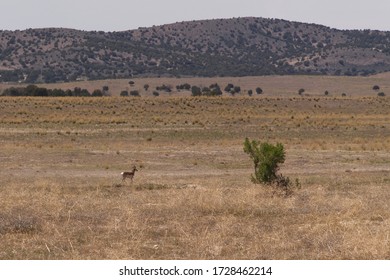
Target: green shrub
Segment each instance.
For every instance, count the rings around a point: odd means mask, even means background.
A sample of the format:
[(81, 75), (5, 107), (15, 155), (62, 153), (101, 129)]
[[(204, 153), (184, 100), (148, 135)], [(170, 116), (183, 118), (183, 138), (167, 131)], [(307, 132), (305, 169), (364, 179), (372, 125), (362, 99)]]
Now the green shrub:
[[(266, 142), (262, 143), (255, 140), (250, 141), (247, 137), (244, 143), (244, 152), (248, 154), (253, 161), (254, 165), (254, 175), (252, 175), (252, 182), (257, 184), (261, 184), (272, 185), (277, 187), (284, 192), (285, 196), (291, 194), (292, 192), (293, 185), (289, 178), (277, 173), (280, 164), (284, 163), (285, 159), (285, 154), (284, 147), (280, 142), (275, 145)], [(298, 180), (296, 180), (295, 186), (300, 188), (300, 184)]]
[(275, 145), (265, 142), (266, 143), (261, 143), (255, 140), (250, 141), (247, 137), (244, 143), (244, 152), (248, 154), (254, 163), (254, 167), (255, 171), (254, 176), (252, 176), (252, 181), (256, 183), (264, 183), (268, 184), (274, 182), (277, 177), (276, 173), (279, 169), (279, 165), (285, 161), (285, 154), (283, 145), (280, 142)]

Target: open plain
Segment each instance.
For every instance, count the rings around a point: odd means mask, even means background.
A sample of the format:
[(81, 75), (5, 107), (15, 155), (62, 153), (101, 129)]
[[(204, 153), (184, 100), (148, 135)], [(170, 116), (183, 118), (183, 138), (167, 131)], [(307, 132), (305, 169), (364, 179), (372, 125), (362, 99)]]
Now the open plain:
[[(263, 86), (264, 94), (211, 97), (191, 97), (190, 93), (140, 97), (56, 98), (0, 97), (0, 259), (390, 259), (390, 174), (390, 97), (378, 97), (371, 87), (378, 83), (386, 93), (388, 80), (385, 75), (372, 78), (318, 77), (293, 78), (282, 88), (283, 77), (263, 78), (250, 84), (243, 78), (234, 82), (245, 90), (259, 86)], [(268, 187), (253, 184), (250, 179), (254, 164), (243, 151), (244, 137), (283, 144), (286, 149), (286, 161), (279, 171), (294, 180), (299, 179), (302, 187), (289, 197), (276, 193)], [(131, 169), (134, 164), (138, 169), (133, 182), (122, 183), (120, 173)], [(137, 86), (148, 83), (152, 86), (166, 83), (165, 80), (136, 81)], [(111, 81), (108, 88), (122, 90), (128, 84), (118, 85)], [(106, 85), (107, 81), (94, 83), (95, 88)], [(303, 87), (307, 90), (302, 97), (296, 92)], [(212, 79), (196, 82), (208, 85)], [(325, 97), (324, 90), (331, 93)]]

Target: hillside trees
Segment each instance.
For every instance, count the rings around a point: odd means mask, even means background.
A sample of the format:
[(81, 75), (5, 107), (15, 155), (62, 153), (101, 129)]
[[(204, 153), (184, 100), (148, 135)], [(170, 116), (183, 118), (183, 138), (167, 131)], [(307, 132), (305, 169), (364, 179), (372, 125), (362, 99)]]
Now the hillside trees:
[[(122, 32), (89, 32), (51, 29), (44, 31), (34, 29), (16, 32), (0, 31), (0, 64), (2, 68), (0, 81), (24, 82), (28, 74), (27, 83), (69, 81), (84, 77), (91, 79), (124, 78), (142, 76), (173, 75), (206, 76), (250, 76), (284, 74), (367, 75), (390, 70), (390, 49), (388, 45), (390, 32), (341, 31), (308, 24), (287, 23), (282, 25), (275, 21), (264, 19), (243, 18), (239, 24), (233, 19), (223, 20), (224, 30), (213, 30), (213, 22), (199, 25), (197, 21), (178, 24), (174, 32), (165, 26), (151, 29), (133, 30)], [(360, 61), (362, 56), (370, 58), (375, 56), (378, 63), (372, 64)], [(288, 63), (289, 58), (300, 58), (295, 64)], [(357, 52), (352, 58), (348, 53), (353, 49)], [(204, 39), (205, 34), (211, 34), (209, 40)], [(335, 61), (328, 65), (327, 61)], [(187, 32), (193, 28), (194, 32)]]

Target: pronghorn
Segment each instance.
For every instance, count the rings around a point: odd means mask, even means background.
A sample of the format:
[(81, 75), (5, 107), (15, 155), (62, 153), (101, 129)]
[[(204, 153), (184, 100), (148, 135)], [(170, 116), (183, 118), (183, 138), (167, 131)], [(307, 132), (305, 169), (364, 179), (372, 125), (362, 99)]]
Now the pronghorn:
[(122, 177), (122, 182), (124, 182), (126, 178), (130, 178), (131, 182), (132, 183), (135, 172), (139, 170), (135, 167), (137, 166), (133, 166), (133, 170), (130, 172), (123, 172), (121, 173)]

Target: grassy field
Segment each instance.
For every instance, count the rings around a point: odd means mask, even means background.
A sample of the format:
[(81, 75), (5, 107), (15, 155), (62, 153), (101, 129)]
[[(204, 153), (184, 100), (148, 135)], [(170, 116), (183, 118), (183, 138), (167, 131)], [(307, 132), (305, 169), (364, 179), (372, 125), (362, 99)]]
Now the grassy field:
[[(134, 98), (107, 97), (101, 98), (0, 98), (0, 198), (0, 259), (390, 259), (390, 201), (390, 97), (377, 98), (372, 90), (373, 78), (356, 78), (355, 89), (347, 77), (345, 84), (328, 84), (351, 94), (344, 97), (334, 94), (325, 98), (318, 83), (316, 92), (297, 83), (274, 96), (269, 93), (254, 97), (243, 96), (211, 98), (195, 98), (180, 95)], [(298, 178), (303, 187), (288, 197), (275, 194), (271, 189), (251, 183), (252, 163), (243, 150), (244, 137), (272, 142), (282, 142), (286, 149), (286, 161), (279, 171), (294, 180)], [(120, 172), (130, 170), (134, 164), (138, 169), (133, 184), (121, 182)], [(298, 96), (295, 87), (305, 87), (310, 96)], [(385, 92), (385, 77), (377, 78), (379, 84)], [(141, 84), (167, 82), (142, 80)], [(274, 76), (276, 85), (283, 78)], [(241, 80), (243, 88), (252, 88)], [(211, 80), (199, 81), (207, 85)], [(318, 81), (331, 78), (317, 77)]]

